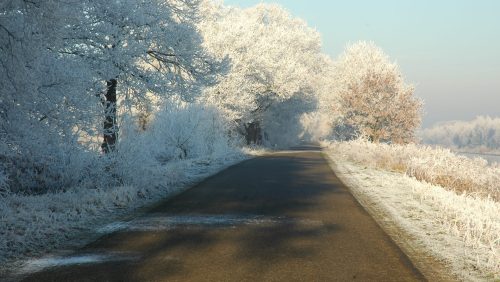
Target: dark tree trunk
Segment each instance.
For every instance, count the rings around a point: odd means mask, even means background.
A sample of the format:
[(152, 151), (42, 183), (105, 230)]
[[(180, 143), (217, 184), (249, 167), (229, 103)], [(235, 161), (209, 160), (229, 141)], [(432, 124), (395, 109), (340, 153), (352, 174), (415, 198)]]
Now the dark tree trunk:
[(118, 131), (117, 122), (116, 110), (117, 106), (117, 99), (116, 95), (117, 79), (112, 79), (107, 81), (107, 91), (105, 95), (105, 100), (102, 102), (105, 107), (105, 118), (103, 126), (104, 131), (103, 136), (104, 139), (101, 147), (104, 153), (109, 153), (115, 150), (115, 146), (117, 138), (117, 129)]
[(261, 130), (259, 122), (255, 121), (244, 125), (246, 126), (245, 127), (245, 131), (246, 135), (245, 136), (247, 143), (247, 145), (255, 144), (257, 145), (261, 145), (262, 143), (262, 137)]

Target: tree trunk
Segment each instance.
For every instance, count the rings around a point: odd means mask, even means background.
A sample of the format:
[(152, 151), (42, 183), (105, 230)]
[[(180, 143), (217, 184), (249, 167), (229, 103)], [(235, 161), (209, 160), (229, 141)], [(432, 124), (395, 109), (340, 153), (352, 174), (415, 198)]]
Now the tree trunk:
[(260, 125), (258, 121), (254, 121), (245, 125), (245, 129), (246, 133), (245, 137), (247, 142), (247, 145), (255, 144), (257, 145), (261, 145), (262, 143), (262, 138)]
[(102, 102), (105, 107), (105, 118), (103, 126), (103, 142), (101, 146), (104, 153), (109, 153), (115, 150), (115, 146), (117, 138), (117, 133), (118, 129), (116, 112), (117, 108), (117, 100), (116, 95), (117, 79), (112, 79), (107, 81), (107, 91), (105, 95), (105, 101)]

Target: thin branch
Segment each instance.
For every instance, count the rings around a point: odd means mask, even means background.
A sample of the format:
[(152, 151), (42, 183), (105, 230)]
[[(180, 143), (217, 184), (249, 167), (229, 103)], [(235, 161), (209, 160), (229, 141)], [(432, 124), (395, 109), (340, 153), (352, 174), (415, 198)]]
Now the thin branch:
[(0, 28), (4, 30), (6, 32), (7, 32), (8, 35), (13, 38), (17, 41), (20, 41), (20, 39), (15, 36), (11, 31), (1, 24), (0, 23)]

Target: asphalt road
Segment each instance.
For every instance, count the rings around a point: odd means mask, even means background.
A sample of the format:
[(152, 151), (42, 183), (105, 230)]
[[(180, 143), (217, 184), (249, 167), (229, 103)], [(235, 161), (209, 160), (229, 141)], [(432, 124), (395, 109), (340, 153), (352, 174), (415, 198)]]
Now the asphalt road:
[(421, 281), (425, 279), (409, 260), (359, 204), (334, 174), (318, 149), (314, 147), (303, 147), (294, 152), (278, 153), (245, 161), (210, 178), (181, 194), (154, 207), (149, 213), (129, 222), (108, 226), (117, 230), (80, 250), (73, 255), (75, 262), (79, 256), (97, 259), (47, 268), (24, 277), (24, 281), (357, 281)]

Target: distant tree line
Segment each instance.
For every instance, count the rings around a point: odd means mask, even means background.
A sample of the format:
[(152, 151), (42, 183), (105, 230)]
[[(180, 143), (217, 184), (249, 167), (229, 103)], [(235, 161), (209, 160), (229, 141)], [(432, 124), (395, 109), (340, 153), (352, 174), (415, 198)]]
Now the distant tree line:
[(477, 116), (474, 120), (468, 121), (453, 121), (444, 123), (440, 123), (422, 131), (420, 135), (424, 143), (429, 144), (440, 145), (452, 148), (463, 149), (491, 149), (496, 150), (500, 149), (500, 118), (496, 117), (497, 118), (486, 116)]

